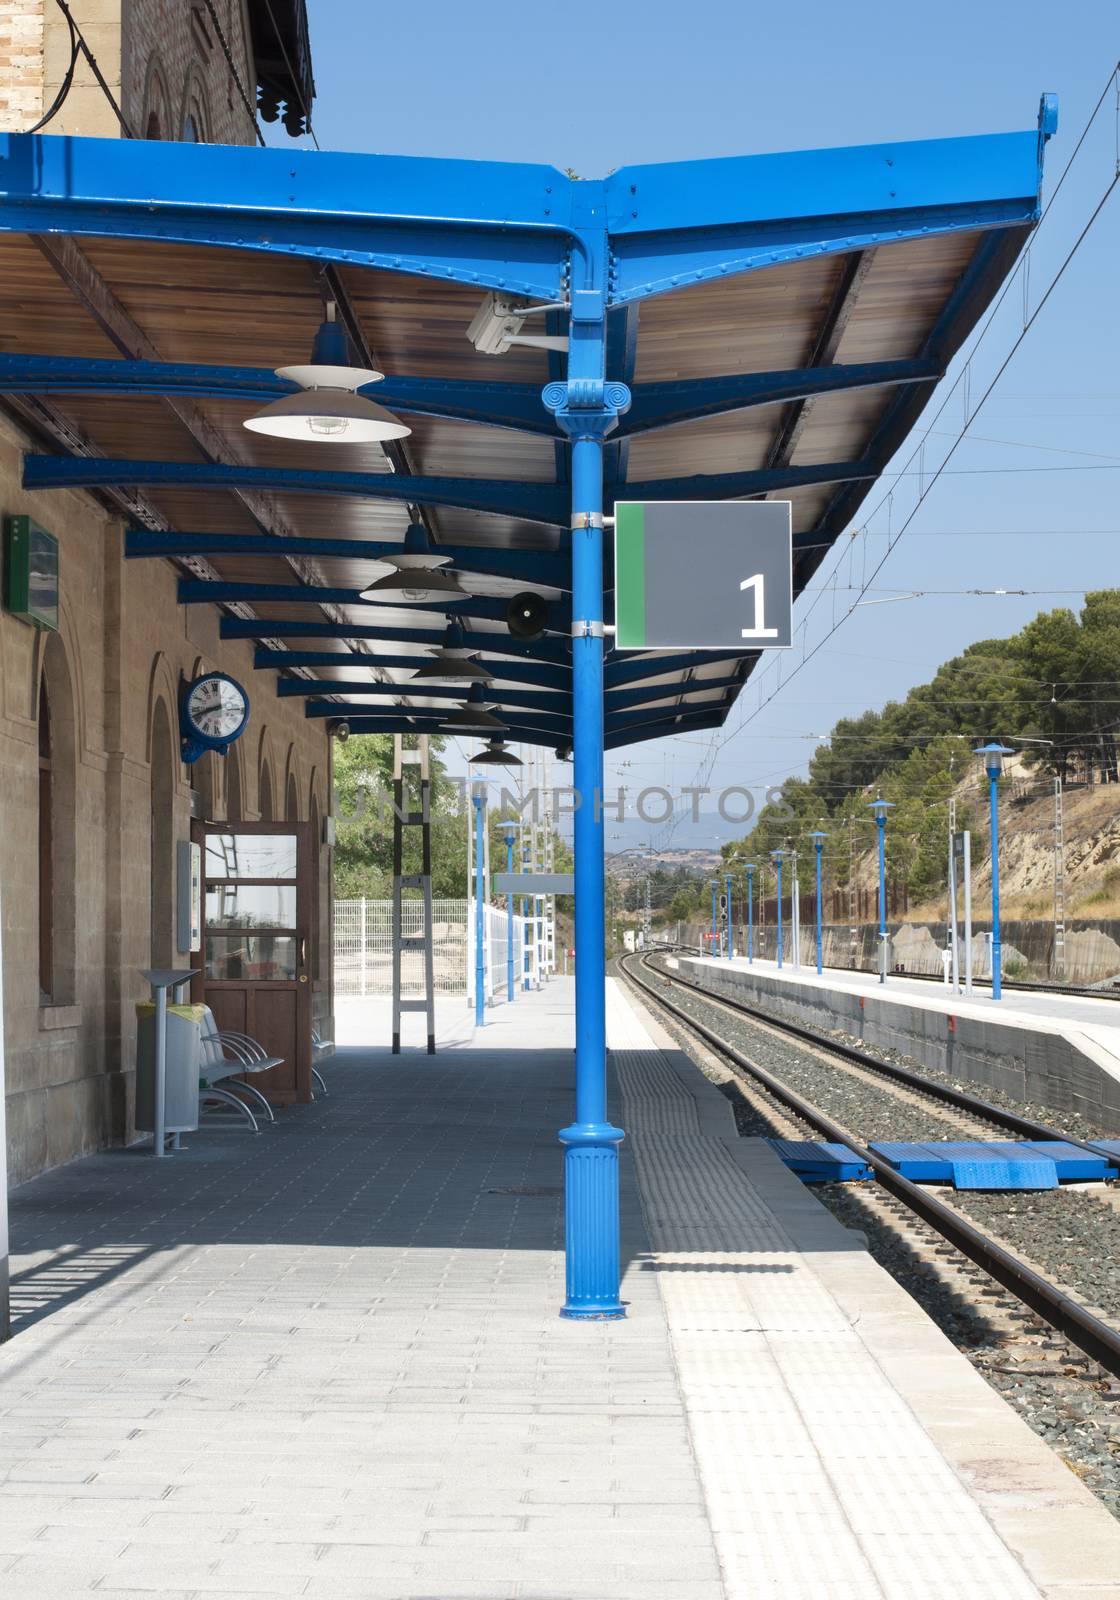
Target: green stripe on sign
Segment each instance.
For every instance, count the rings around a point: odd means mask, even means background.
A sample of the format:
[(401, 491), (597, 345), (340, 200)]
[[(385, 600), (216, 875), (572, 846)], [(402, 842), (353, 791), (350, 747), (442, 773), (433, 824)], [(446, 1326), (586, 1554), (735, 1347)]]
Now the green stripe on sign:
[(646, 637), (645, 548), (645, 505), (637, 503), (616, 505), (615, 552), (616, 648), (638, 649), (645, 647)]

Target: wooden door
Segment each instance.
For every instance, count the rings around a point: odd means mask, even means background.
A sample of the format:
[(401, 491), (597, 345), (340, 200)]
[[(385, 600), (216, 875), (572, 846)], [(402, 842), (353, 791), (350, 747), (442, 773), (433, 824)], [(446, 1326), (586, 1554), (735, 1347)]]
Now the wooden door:
[(310, 826), (306, 823), (193, 823), (192, 838), (201, 845), (203, 876), (201, 973), (192, 982), (192, 997), (210, 1006), (219, 1027), (247, 1033), (284, 1064), (251, 1079), (276, 1106), (311, 1101), (312, 984), (310, 980), (311, 850)]

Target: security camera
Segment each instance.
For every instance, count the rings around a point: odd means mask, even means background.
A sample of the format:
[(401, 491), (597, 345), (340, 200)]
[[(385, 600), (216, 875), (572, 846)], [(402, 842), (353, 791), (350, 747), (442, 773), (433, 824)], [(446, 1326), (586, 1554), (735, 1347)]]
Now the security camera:
[(522, 335), (521, 330), (526, 317), (532, 312), (548, 308), (527, 305), (510, 296), (497, 293), (488, 293), (467, 330), (467, 338), (480, 353), (499, 355), (506, 353), (512, 345), (530, 346), (544, 349), (566, 350), (569, 344), (566, 337), (542, 335)]
[(349, 722), (341, 721), (333, 725), (333, 734), (337, 741), (341, 743), (347, 742), (351, 733)]

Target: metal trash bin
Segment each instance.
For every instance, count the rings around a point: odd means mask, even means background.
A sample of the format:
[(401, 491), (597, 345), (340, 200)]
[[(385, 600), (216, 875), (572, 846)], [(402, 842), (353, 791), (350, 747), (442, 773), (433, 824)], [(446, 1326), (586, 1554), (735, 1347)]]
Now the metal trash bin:
[[(165, 1106), (164, 1131), (169, 1134), (196, 1131), (199, 1123), (199, 1091), (201, 1048), (201, 1030), (206, 1008), (200, 1004), (171, 1004), (166, 1009)], [(155, 1131), (156, 1004), (149, 1001), (137, 1003), (137, 1060), (135, 1126), (139, 1131)]]

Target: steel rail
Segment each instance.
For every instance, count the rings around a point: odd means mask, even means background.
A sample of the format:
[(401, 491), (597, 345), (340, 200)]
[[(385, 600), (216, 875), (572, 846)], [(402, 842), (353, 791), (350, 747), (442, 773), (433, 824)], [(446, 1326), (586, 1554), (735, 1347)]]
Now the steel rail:
[(961, 1252), (1111, 1374), (1120, 1377), (1120, 1333), (987, 1236), (949, 1206), (895, 1171), (885, 1160), (860, 1144), (848, 1131), (695, 1018), (661, 994), (627, 967), (628, 956), (618, 963), (627, 980), (751, 1078), (830, 1141), (845, 1144), (872, 1168), (879, 1183)]
[(1019, 1134), (1026, 1139), (1064, 1142), (1109, 1160), (1112, 1165), (1120, 1167), (1120, 1157), (1109, 1156), (1086, 1141), (950, 1086), (940, 1084), (898, 1064), (888, 1062), (844, 1042), (825, 1038), (811, 1029), (738, 999), (715, 993), (681, 975), (647, 967), (668, 982), (690, 990), (712, 1003), (722, 1005), (755, 1019), (761, 1024), (789, 1034), (818, 1048), (837, 1055), (879, 1075), (893, 1079), (908, 1087)]

